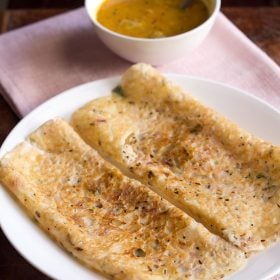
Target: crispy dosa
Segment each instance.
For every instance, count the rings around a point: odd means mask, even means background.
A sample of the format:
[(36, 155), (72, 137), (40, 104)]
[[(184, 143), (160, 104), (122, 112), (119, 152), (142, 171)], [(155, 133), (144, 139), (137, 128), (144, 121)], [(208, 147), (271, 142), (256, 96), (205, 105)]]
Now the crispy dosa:
[(94, 100), (75, 112), (72, 117), (72, 125), (86, 142), (129, 174), (140, 181), (202, 223), (212, 232), (231, 242), (247, 253), (261, 250), (275, 242), (280, 237), (280, 148), (257, 138), (243, 130), (235, 124), (210, 108), (205, 106), (168, 80), (152, 67), (144, 64), (137, 64), (129, 69), (124, 75), (120, 86), (116, 88), (111, 96)]
[(0, 182), (15, 195), (31, 217), (64, 248), (89, 267), (115, 279), (218, 279), (239, 268), (245, 261), (244, 255), (241, 251), (219, 237), (214, 235), (182, 211), (178, 209), (151, 191), (147, 187), (132, 179), (127, 178), (117, 169), (102, 159), (100, 155), (86, 144), (82, 140), (67, 123), (60, 119), (56, 119), (48, 122), (31, 134), (26, 141), (20, 144), (2, 158), (0, 164)]

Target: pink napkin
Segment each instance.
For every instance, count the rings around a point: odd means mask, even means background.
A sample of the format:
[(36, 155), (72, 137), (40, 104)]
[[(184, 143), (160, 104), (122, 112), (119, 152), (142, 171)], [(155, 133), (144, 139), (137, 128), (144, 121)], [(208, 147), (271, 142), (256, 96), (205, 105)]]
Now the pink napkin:
[[(130, 64), (114, 54), (105, 47), (96, 36), (91, 23), (83, 8), (76, 10), (5, 34), (0, 37), (0, 87), (0, 91), (19, 116), (23, 116), (44, 101), (57, 94), (67, 89), (82, 83), (115, 75), (122, 73)], [(164, 71), (198, 76), (220, 81), (247, 91), (267, 101), (279, 109), (280, 105), (280, 72), (278, 66), (263, 52), (257, 47), (224, 16), (220, 14), (209, 36), (197, 50), (176, 61), (159, 68)]]
[[(47, 99), (65, 90), (82, 83), (115, 75), (121, 74), (130, 64), (109, 51), (98, 39), (83, 8), (34, 24), (0, 36), (0, 91), (19, 116), (23, 116)], [(267, 101), (280, 110), (280, 71), (278, 66), (263, 52), (257, 47), (222, 14), (220, 14), (210, 34), (201, 46), (195, 51), (178, 60), (158, 68), (163, 71), (203, 77), (226, 83), (244, 90)], [(280, 280), (280, 276), (276, 277), (272, 280)]]

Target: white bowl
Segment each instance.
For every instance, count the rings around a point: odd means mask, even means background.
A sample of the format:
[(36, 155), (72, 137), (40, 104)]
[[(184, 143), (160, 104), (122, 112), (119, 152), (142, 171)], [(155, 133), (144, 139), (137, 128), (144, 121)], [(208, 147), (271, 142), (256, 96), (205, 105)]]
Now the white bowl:
[(99, 23), (96, 18), (97, 11), (101, 4), (105, 0), (85, 0), (85, 5), (87, 12), (95, 27), (97, 34), (107, 47), (123, 58), (132, 62), (142, 62), (154, 65), (161, 65), (189, 54), (201, 43), (208, 33), (213, 25), (221, 6), (221, 0), (204, 0), (210, 11), (210, 16), (207, 20), (197, 27), (187, 32), (175, 36), (153, 39), (137, 38), (123, 35), (110, 30)]

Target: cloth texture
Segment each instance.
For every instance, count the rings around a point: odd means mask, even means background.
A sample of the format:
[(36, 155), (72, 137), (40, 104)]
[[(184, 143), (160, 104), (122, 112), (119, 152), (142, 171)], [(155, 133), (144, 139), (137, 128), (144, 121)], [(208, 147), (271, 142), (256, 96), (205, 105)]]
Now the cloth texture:
[[(0, 38), (0, 91), (17, 114), (22, 117), (44, 101), (65, 90), (83, 83), (120, 74), (128, 68), (131, 64), (111, 52), (98, 38), (84, 8), (82, 8), (3, 34)], [(210, 33), (203, 43), (193, 52), (178, 60), (160, 67), (160, 71), (203, 77), (226, 83), (244, 90), (265, 100), (278, 109), (280, 108), (280, 71), (278, 66), (262, 51), (256, 46), (221, 13)]]

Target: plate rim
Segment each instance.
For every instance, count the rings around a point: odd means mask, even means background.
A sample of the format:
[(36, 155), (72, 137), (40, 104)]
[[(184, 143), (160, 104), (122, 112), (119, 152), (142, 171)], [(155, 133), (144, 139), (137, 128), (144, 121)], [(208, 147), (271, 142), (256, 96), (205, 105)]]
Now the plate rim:
[[(36, 107), (20, 120), (8, 134), (0, 147), (0, 159), (7, 151), (6, 147), (15, 132), (23, 123), (43, 108), (61, 98), (63, 98), (72, 92), (82, 91), (89, 87), (94, 86), (95, 83), (102, 82), (108, 83), (111, 81), (120, 81), (122, 75), (116, 75), (109, 77), (95, 80), (84, 83), (65, 90), (52, 97), (45, 101), (43, 103)], [(256, 101), (262, 105), (267, 107), (275, 113), (280, 116), (280, 111), (274, 106), (267, 101), (246, 91), (234, 86), (226, 84), (226, 83), (213, 80), (190, 75), (179, 74), (169, 73), (162, 73), (173, 82), (174, 78), (191, 80), (200, 83), (208, 83), (222, 88), (228, 90), (232, 90), (240, 95), (244, 95), (248, 98)], [(31, 265), (42, 273), (52, 278), (57, 279), (55, 276), (48, 272), (44, 265), (40, 265), (29, 259), (29, 256), (21, 251), (20, 246), (16, 244), (14, 240), (9, 233), (9, 231), (2, 222), (2, 215), (0, 210), (0, 226), (6, 238), (15, 250)], [(271, 269), (261, 275), (261, 279), (267, 279), (271, 277), (280, 272), (280, 266), (274, 265)], [(8, 192), (0, 183), (0, 200), (2, 197), (2, 191)], [(25, 219), (30, 219), (27, 215)], [(49, 236), (47, 237), (52, 240)], [(41, 232), (44, 234), (44, 231)], [(54, 245), (58, 246), (57, 244)]]

